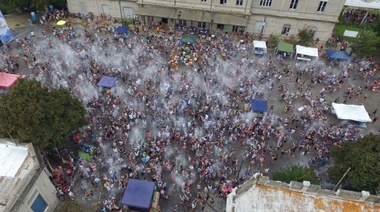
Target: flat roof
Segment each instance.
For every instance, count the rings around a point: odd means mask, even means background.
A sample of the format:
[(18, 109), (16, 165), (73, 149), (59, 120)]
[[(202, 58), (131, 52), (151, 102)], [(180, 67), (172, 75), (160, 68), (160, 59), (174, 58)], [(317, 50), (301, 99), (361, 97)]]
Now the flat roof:
[(35, 156), (35, 152), (32, 144), (27, 144), (17, 145), (8, 139), (0, 139), (0, 211), (9, 211), (15, 203), (21, 193), (24, 191), (25, 187), (31, 179), (36, 172), (39, 166), (38, 160)]
[(12, 143), (8, 142), (10, 143), (0, 143), (0, 176), (7, 177), (15, 177), (16, 174), (25, 160), (28, 154), (28, 147), (18, 146), (16, 144)]

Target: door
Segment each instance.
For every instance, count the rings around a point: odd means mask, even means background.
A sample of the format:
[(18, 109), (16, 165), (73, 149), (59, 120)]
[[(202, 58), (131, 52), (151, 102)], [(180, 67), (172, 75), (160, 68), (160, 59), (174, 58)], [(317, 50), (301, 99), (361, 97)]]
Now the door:
[(102, 6), (102, 10), (104, 14), (109, 15), (110, 14), (108, 5), (103, 4)]
[(263, 24), (265, 23), (261, 21), (257, 21), (255, 24), (255, 30), (254, 28), (255, 33), (261, 33), (263, 29)]
[(134, 12), (133, 8), (125, 7), (123, 9), (124, 14), (124, 18), (129, 19), (133, 19), (134, 17)]

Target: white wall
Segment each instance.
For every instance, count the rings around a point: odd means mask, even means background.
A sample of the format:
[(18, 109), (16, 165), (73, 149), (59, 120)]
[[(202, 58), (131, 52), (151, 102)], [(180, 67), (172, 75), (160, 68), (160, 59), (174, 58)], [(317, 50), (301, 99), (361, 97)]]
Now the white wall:
[(56, 208), (59, 202), (59, 201), (56, 196), (56, 192), (57, 192), (54, 186), (51, 182), (46, 172), (48, 171), (44, 170), (43, 170), (28, 194), (27, 193), (26, 197), (22, 203), (18, 210), (20, 212), (32, 212), (31, 207), (36, 197), (40, 194), (48, 205), (47, 212), (53, 212)]

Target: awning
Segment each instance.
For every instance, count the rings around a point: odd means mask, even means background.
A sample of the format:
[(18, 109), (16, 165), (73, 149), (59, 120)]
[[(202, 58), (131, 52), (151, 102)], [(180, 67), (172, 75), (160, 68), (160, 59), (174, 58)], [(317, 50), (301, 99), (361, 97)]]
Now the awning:
[[(200, 22), (206, 22), (210, 23), (212, 19), (211, 14), (210, 12), (206, 12), (194, 10), (181, 10), (182, 12), (180, 18), (180, 19), (185, 20), (195, 21)], [(176, 17), (178, 18), (179, 11), (178, 13), (177, 11), (177, 15)]]
[(314, 57), (318, 58), (319, 54), (318, 55), (318, 50), (317, 48), (307, 47), (299, 45), (296, 45), (296, 55), (302, 55)]
[(226, 14), (224, 14), (218, 13), (214, 15), (214, 23), (221, 24), (233, 25), (238, 26), (247, 26), (247, 18), (241, 17), (243, 16), (238, 16)]
[(293, 53), (294, 51), (294, 46), (291, 44), (283, 42), (279, 42), (278, 45), (278, 51), (282, 52)]
[(135, 14), (138, 15), (149, 16), (165, 18), (176, 18), (175, 15), (175, 11), (174, 9), (159, 7), (139, 7)]

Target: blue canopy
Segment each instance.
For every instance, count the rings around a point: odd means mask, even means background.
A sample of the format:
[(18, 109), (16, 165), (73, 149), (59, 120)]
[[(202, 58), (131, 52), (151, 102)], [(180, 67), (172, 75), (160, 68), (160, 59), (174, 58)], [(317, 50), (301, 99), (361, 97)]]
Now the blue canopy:
[(104, 87), (107, 88), (111, 88), (115, 85), (117, 78), (115, 77), (103, 76), (99, 82), (98, 81), (98, 86)]
[(348, 60), (350, 59), (350, 57), (346, 51), (330, 50), (329, 49), (327, 50), (326, 51), (329, 58), (330, 59)]
[(152, 199), (154, 192), (155, 183), (151, 181), (140, 180), (130, 179), (127, 186), (122, 199), (121, 202), (122, 205), (126, 205), (130, 207), (141, 209), (149, 209), (151, 204)]
[(128, 26), (120, 26), (115, 30), (117, 33), (121, 33), (122, 34), (127, 32), (129, 28)]
[(251, 101), (251, 110), (255, 112), (260, 112), (264, 113), (267, 112), (267, 101), (264, 100), (254, 99), (252, 100)]

